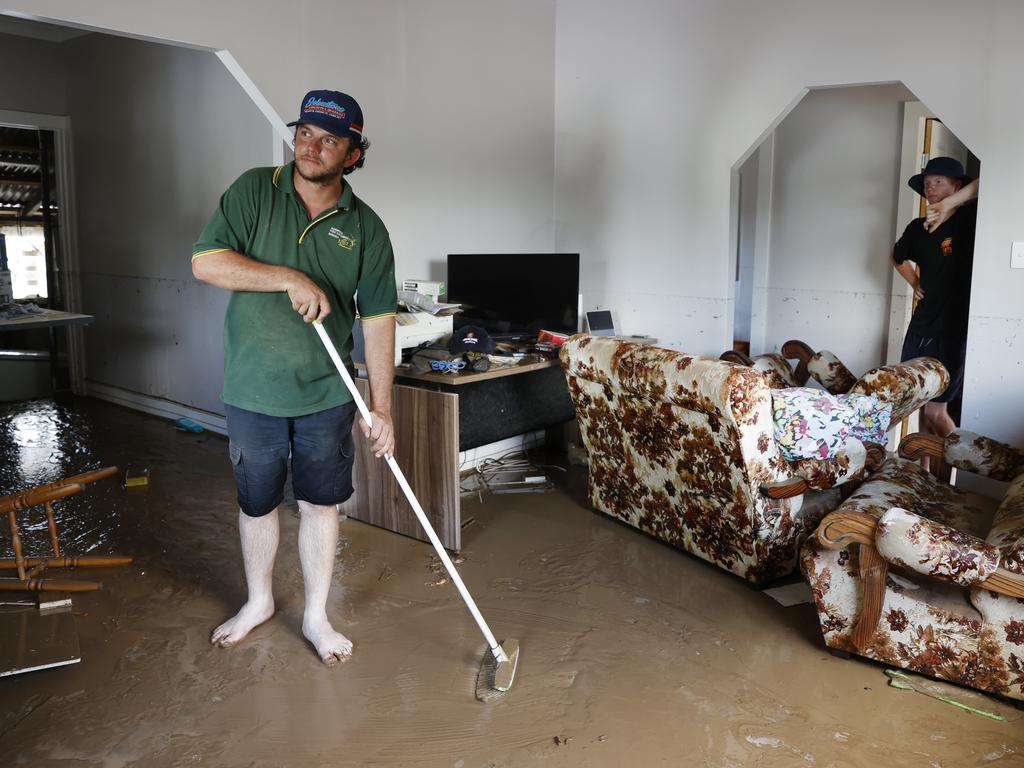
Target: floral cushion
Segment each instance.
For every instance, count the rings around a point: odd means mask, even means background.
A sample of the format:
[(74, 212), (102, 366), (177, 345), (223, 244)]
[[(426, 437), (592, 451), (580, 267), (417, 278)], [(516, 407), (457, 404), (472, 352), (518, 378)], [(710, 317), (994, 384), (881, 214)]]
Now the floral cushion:
[(892, 411), (891, 404), (882, 404), (874, 397), (867, 395), (832, 395), (813, 388), (790, 388), (772, 391), (772, 398), (776, 440), (783, 455), (790, 461), (802, 459), (826, 459), (836, 456), (851, 438), (863, 442), (885, 443)]

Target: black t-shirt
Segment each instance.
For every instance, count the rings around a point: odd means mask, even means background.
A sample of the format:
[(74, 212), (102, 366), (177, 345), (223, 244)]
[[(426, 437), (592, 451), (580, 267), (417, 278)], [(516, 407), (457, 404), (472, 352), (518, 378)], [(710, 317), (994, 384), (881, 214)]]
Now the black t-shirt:
[(923, 228), (923, 218), (917, 218), (909, 224), (893, 248), (893, 258), (897, 265), (909, 260), (916, 263), (920, 271), (920, 286), (925, 296), (917, 303), (909, 327), (911, 333), (928, 338), (945, 337), (954, 340), (965, 339), (968, 318), (977, 206), (973, 201), (963, 205), (934, 232), (930, 233)]

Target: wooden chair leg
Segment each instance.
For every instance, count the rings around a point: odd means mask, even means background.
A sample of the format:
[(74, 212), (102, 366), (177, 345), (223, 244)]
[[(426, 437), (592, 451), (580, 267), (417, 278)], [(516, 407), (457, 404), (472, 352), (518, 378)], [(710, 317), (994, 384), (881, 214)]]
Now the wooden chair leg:
[(10, 509), (8, 513), (17, 570), (19, 579), (26, 580), (26, 575), (21, 543), (14, 509)]
[(862, 651), (876, 631), (882, 610), (888, 566), (875, 547), (867, 544), (861, 544), (859, 548), (859, 568), (863, 593), (862, 609), (852, 632), (851, 641), (858, 651)]
[(54, 557), (59, 558), (61, 554), (53, 510), (51, 501), (45, 502), (45, 508), (47, 516), (48, 526), (52, 547), (54, 552)]

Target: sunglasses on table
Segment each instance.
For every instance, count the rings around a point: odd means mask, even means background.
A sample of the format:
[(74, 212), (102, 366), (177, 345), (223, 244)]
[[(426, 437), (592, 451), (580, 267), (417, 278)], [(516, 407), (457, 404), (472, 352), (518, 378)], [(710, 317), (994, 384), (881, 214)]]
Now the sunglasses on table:
[(464, 361), (460, 360), (448, 361), (450, 360), (434, 360), (430, 362), (432, 371), (450, 372), (452, 373), (457, 372), (465, 368), (466, 364)]

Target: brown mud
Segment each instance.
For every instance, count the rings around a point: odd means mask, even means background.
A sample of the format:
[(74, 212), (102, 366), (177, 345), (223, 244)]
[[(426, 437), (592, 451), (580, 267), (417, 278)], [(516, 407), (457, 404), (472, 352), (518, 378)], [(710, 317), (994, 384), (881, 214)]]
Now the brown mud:
[[(110, 463), (150, 468), (149, 486), (137, 492), (107, 480), (56, 506), (68, 551), (135, 554), (134, 566), (73, 574), (104, 581), (103, 591), (73, 597), (83, 661), (76, 665), (0, 679), (0, 763), (16, 766), (450, 766), (1007, 766), (1024, 764), (1024, 714), (998, 699), (949, 686), (964, 703), (1004, 715), (1007, 722), (990, 721), (916, 694), (889, 689), (881, 667), (863, 660), (839, 660), (825, 651), (811, 606), (782, 607), (738, 579), (588, 510), (584, 474), (576, 470), (554, 492), (465, 498), (462, 576), (498, 637), (516, 637), (523, 649), (513, 689), (494, 703), (482, 704), (472, 695), (484, 643), (450, 582), (442, 584), (429, 546), (352, 520), (343, 521), (329, 616), (356, 643), (352, 660), (328, 670), (301, 636), (302, 584), (296, 550), (297, 508), (287, 500), (275, 577), (278, 614), (232, 650), (210, 647), (210, 630), (237, 610), (244, 596), (233, 487), (224, 438), (175, 432), (173, 423), (94, 401), (80, 399), (0, 406), (0, 495)], [(46, 549), (45, 524), (25, 513), (27, 552)], [(10, 538), (2, 524), (0, 547), (10, 557)]]

